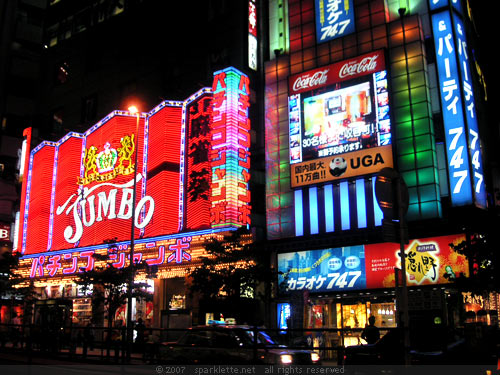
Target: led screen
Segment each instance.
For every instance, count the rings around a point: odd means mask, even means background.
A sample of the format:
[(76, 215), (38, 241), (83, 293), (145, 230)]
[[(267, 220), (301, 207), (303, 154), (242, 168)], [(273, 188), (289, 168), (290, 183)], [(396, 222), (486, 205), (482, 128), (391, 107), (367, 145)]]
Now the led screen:
[[(363, 78), (364, 82), (356, 83), (349, 82), (342, 84), (338, 84), (339, 88), (302, 98), (303, 110), (300, 117), (296, 116), (296, 121), (291, 128), (290, 141), (291, 151), (291, 163), (299, 162), (332, 155), (390, 144), (391, 140), (386, 71), (374, 74), (373, 83)], [(372, 88), (376, 87), (376, 91)]]
[[(295, 80), (293, 87), (300, 86), (299, 93), (289, 95), (289, 131), (290, 163), (292, 167), (292, 187), (295, 187), (377, 172), (383, 167), (392, 166), (391, 126), (387, 71), (381, 70), (366, 75), (366, 69), (360, 68), (361, 62), (351, 70), (351, 75), (344, 73), (353, 65), (348, 62), (337, 72), (343, 80), (336, 80), (325, 76), (335, 70), (330, 68), (312, 74), (304, 74)], [(307, 85), (311, 86), (321, 80), (326, 81), (324, 85), (320, 84), (307, 92), (302, 88)], [(373, 64), (374, 70), (381, 65)], [(360, 70), (363, 74), (355, 74)]]

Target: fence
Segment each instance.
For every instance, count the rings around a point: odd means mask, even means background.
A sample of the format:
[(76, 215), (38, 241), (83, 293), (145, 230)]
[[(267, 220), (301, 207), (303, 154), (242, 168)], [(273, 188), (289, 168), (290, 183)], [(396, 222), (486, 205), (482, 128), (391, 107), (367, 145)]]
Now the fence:
[[(0, 350), (25, 353), (28, 357), (40, 355), (50, 355), (54, 357), (78, 360), (97, 360), (101, 362), (125, 362), (136, 361), (148, 363), (160, 363), (169, 360), (168, 348), (188, 331), (195, 332), (200, 329), (171, 329), (149, 328), (134, 330), (134, 341), (129, 355), (126, 335), (126, 327), (65, 327), (28, 325), (0, 324)], [(244, 327), (238, 326), (241, 331), (246, 331), (250, 338), (249, 345), (255, 355), (249, 359), (258, 362), (257, 351), (265, 351), (279, 346), (294, 350), (305, 349), (317, 352), (323, 360), (335, 364), (342, 364), (343, 351), (346, 346), (363, 344), (361, 337), (362, 329), (269, 329), (258, 327)], [(212, 348), (227, 349), (227, 342), (219, 346), (216, 342), (210, 342)], [(391, 329), (380, 329), (381, 337)]]

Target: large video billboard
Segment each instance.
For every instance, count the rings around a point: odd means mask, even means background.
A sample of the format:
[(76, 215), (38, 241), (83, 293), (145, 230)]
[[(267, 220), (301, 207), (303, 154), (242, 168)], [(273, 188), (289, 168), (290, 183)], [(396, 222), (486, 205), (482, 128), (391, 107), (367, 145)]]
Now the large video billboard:
[[(115, 248), (126, 252), (130, 240), (133, 220), (136, 243), (153, 263), (158, 259), (163, 263), (190, 261), (189, 244), (199, 237), (250, 224), (250, 193), (248, 189), (250, 161), (249, 85), (248, 77), (234, 68), (228, 68), (214, 73), (213, 87), (202, 89), (184, 101), (165, 101), (149, 112), (137, 115), (124, 111), (114, 111), (82, 134), (70, 133), (57, 142), (43, 142), (31, 151), (27, 171), (18, 249), (25, 259), (31, 259), (31, 276), (52, 276), (56, 274), (46, 268), (54, 256), (60, 256), (53, 262), (63, 262), (60, 268), (69, 270), (68, 274), (92, 252), (107, 247), (106, 243), (113, 242)], [(135, 176), (136, 200), (132, 201)], [(116, 264), (121, 264), (121, 254)], [(134, 205), (135, 217), (131, 217)]]
[(291, 187), (298, 187), (378, 172), (381, 168), (393, 166), (391, 131), (391, 124), (387, 72), (385, 68), (384, 52), (379, 51), (289, 77), (289, 136), (291, 172)]

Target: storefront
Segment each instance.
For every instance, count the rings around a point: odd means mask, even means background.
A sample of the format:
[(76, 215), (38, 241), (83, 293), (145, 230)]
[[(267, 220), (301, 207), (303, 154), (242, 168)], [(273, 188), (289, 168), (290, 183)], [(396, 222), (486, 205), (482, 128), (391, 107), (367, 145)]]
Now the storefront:
[[(328, 332), (312, 334), (312, 343), (316, 346), (327, 344), (331, 346), (347, 346), (365, 343), (361, 337), (361, 331), (366, 325), (370, 316), (375, 316), (375, 325), (381, 329), (398, 327), (398, 295), (400, 288), (396, 288), (395, 269), (400, 267), (399, 244), (382, 243), (377, 244), (352, 246), (278, 254), (278, 268), (281, 273), (279, 283), (283, 292), (278, 307), (278, 328), (319, 329), (323, 328), (334, 329)], [(450, 281), (459, 274), (468, 275), (468, 263), (464, 257), (454, 252), (448, 244), (459, 244), (465, 237), (461, 234), (412, 240), (405, 247), (407, 262), (408, 305), (412, 326), (416, 329), (433, 325), (452, 326), (460, 319), (460, 312), (446, 302), (451, 294), (456, 294), (450, 286)]]

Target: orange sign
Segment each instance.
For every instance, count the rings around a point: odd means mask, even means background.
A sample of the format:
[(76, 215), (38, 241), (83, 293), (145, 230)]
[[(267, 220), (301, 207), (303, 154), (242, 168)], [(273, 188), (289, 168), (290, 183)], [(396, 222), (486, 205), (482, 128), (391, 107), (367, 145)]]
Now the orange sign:
[(384, 167), (393, 167), (392, 145), (378, 147), (365, 149), (340, 155), (317, 159), (296, 164), (291, 165), (291, 187), (298, 187), (321, 183), (363, 175), (378, 173)]

